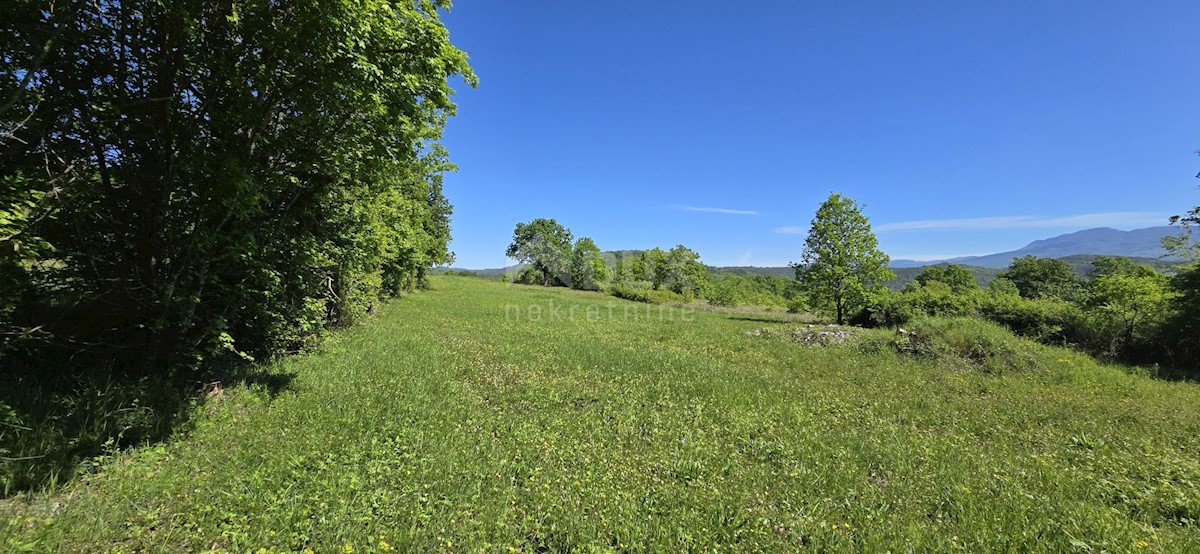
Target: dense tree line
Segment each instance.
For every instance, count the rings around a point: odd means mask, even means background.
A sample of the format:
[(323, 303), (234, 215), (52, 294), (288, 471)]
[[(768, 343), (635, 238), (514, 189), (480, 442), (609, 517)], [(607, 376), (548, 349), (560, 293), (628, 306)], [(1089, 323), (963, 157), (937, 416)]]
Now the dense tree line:
[(438, 141), (446, 118), (454, 113), (449, 77), (476, 82), (464, 53), (452, 46), (437, 11), (449, 2), (239, 2), (111, 0), (76, 2), (13, 1), (6, 3), (0, 49), (0, 338), (6, 367), (107, 364), (139, 375), (198, 365), (224, 357), (256, 358), (299, 348), (322, 329), (352, 323), (385, 298), (420, 285), (429, 266), (449, 262), (450, 204), (442, 193), (441, 175), (452, 167)]
[(1085, 279), (1066, 261), (1029, 256), (1017, 259), (983, 290), (970, 269), (953, 263), (926, 267), (900, 291), (889, 291), (882, 283), (894, 277), (860, 206), (851, 199), (833, 193), (815, 214), (794, 280), (768, 275), (752, 276), (715, 272), (700, 263), (698, 254), (681, 245), (667, 251), (660, 249), (617, 253), (610, 265), (590, 237), (571, 244), (571, 232), (551, 219), (518, 224), (509, 253), (528, 265), (514, 279), (520, 282), (554, 284), (588, 290), (604, 290), (623, 298), (648, 302), (685, 302), (699, 299), (718, 306), (787, 306), (789, 310), (825, 312), (836, 321), (868, 326), (901, 326), (918, 317), (975, 316), (1001, 323), (1018, 334), (1053, 343), (1070, 344), (1106, 358), (1135, 363), (1161, 364), (1192, 374), (1200, 363), (1200, 245), (1190, 236), (1193, 225), (1200, 225), (1200, 208), (1171, 220), (1181, 226), (1181, 234), (1164, 240), (1164, 246), (1185, 263), (1173, 277), (1123, 257), (1096, 256)]
[(623, 298), (649, 302), (686, 302), (698, 299), (722, 306), (754, 305), (783, 307), (804, 305), (793, 280), (770, 276), (716, 275), (700, 261), (700, 254), (685, 246), (678, 245), (670, 249), (654, 248), (643, 251), (623, 251), (606, 255), (589, 236), (575, 240), (572, 232), (554, 219), (541, 219), (517, 224), (506, 254), (522, 264), (516, 273), (507, 278), (519, 283), (569, 287), (581, 290), (605, 291)]
[(954, 276), (970, 272), (953, 265), (929, 267), (900, 292), (878, 292), (854, 318), (854, 323), (871, 326), (898, 326), (922, 316), (980, 316), (1006, 325), (1016, 333), (1052, 343), (1073, 345), (1103, 357), (1133, 363), (1156, 363), (1190, 371), (1196, 368), (1196, 333), (1193, 307), (1197, 292), (1197, 269), (1193, 266), (1171, 277), (1121, 257), (1098, 256), (1086, 279), (1061, 260), (1030, 257), (1018, 258), (985, 290)]

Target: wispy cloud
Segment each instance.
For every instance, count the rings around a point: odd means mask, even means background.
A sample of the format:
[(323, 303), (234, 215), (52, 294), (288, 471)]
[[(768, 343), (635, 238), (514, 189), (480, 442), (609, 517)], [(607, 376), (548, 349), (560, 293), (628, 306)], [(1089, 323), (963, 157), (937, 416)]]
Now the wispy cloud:
[(1004, 216), (956, 219), (922, 220), (888, 223), (874, 227), (878, 231), (929, 230), (975, 230), (1029, 228), (1076, 228), (1099, 227), (1135, 227), (1159, 225), (1165, 224), (1170, 214), (1155, 212), (1106, 212), (1053, 217), (1028, 215), (1020, 216)]
[(738, 261), (738, 265), (743, 266), (747, 266), (751, 264), (751, 260), (753, 253), (753, 249), (747, 249), (743, 254)]
[(751, 210), (732, 209), (724, 208), (701, 207), (680, 205), (681, 206), (673, 206), (674, 209), (685, 211), (696, 212), (713, 213), (737, 215), (748, 215), (755, 216), (759, 215), (759, 212)]
[(797, 235), (806, 233), (806, 230), (804, 228), (797, 226), (784, 226), (775, 228), (775, 233), (780, 234), (793, 234)]

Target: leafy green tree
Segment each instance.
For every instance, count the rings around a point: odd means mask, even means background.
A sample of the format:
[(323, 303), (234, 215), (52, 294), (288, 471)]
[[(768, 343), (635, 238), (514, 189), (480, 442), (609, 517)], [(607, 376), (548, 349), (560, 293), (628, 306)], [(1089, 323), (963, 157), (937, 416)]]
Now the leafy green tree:
[(1193, 228), (1200, 225), (1200, 206), (1197, 206), (1185, 214), (1172, 216), (1170, 220), (1170, 225), (1179, 225), (1180, 232), (1174, 236), (1170, 236), (1162, 238), (1162, 246), (1173, 255), (1179, 258), (1189, 265), (1200, 265), (1200, 241), (1194, 236)]
[(1185, 270), (1171, 279), (1171, 287), (1176, 296), (1173, 302), (1175, 308), (1165, 326), (1165, 338), (1171, 346), (1171, 356), (1176, 365), (1190, 368), (1193, 373), (1200, 373), (1196, 368), (1200, 367), (1200, 328), (1200, 243), (1194, 236), (1194, 227), (1200, 226), (1200, 205), (1185, 214), (1171, 217), (1171, 223), (1180, 225), (1180, 232), (1177, 236), (1164, 238), (1162, 246), (1188, 264)]
[(1165, 340), (1171, 347), (1170, 355), (1177, 366), (1189, 368), (1193, 374), (1200, 374), (1200, 336), (1200, 267), (1194, 267), (1171, 278), (1171, 287), (1174, 297), (1172, 303), (1173, 309), (1164, 327)]
[(553, 219), (538, 218), (528, 223), (518, 223), (515, 228), (513, 238), (506, 251), (506, 256), (530, 265), (535, 271), (540, 272), (543, 286), (570, 283), (570, 265), (573, 235), (569, 230)]
[(646, 267), (643, 254), (639, 252), (635, 255), (628, 255), (617, 252), (613, 270), (612, 281), (616, 284), (621, 284), (632, 285), (636, 283), (647, 281), (646, 272)]
[(1152, 272), (1148, 274), (1115, 272), (1100, 276), (1090, 283), (1091, 295), (1090, 302), (1094, 310), (1114, 329), (1108, 347), (1109, 353), (1115, 355), (1150, 333), (1145, 329), (1153, 324), (1161, 322), (1173, 297), (1166, 277)]
[(1020, 292), (1014, 283), (1006, 278), (1000, 277), (992, 280), (988, 287), (988, 293), (994, 296), (1019, 296)]
[(665, 277), (663, 285), (666, 289), (682, 294), (700, 295), (710, 286), (711, 278), (707, 268), (699, 261), (700, 255), (696, 252), (682, 245), (678, 245), (665, 253)]
[[(25, 261), (0, 261), (0, 310), (23, 314), (15, 326), (38, 330), (54, 340), (21, 348), (73, 348), (138, 373), (197, 366), (235, 351), (259, 356), (300, 348), (324, 328), (352, 323), (384, 297), (415, 286), (428, 266), (446, 261), (450, 206), (441, 193), (439, 175), (451, 167), (438, 143), (445, 121), (455, 112), (449, 78), (459, 76), (476, 83), (464, 53), (453, 46), (438, 13), (449, 1), (382, 3), (297, 0), (283, 8), (272, 2), (165, 2), (147, 0), (54, 3), (15, 0), (5, 5), (5, 28), (0, 43), (0, 213), (0, 248), (24, 253)], [(88, 356), (61, 356), (85, 368)], [(46, 359), (30, 350), (30, 360)]]
[(940, 264), (925, 267), (915, 278), (915, 282), (924, 287), (932, 282), (938, 282), (946, 284), (955, 294), (964, 294), (981, 290), (972, 271), (964, 266), (956, 264)]
[(1032, 256), (1025, 256), (1013, 260), (1008, 268), (1001, 276), (1015, 285), (1023, 297), (1033, 299), (1051, 297), (1072, 301), (1081, 299), (1084, 292), (1084, 282), (1072, 267), (1062, 260)]
[(656, 247), (649, 250), (644, 251), (642, 257), (645, 268), (646, 280), (650, 281), (655, 290), (663, 289), (669, 277), (669, 270), (665, 252), (660, 248)]
[(1120, 275), (1139, 277), (1152, 277), (1159, 274), (1152, 267), (1138, 264), (1127, 258), (1118, 256), (1096, 256), (1088, 273), (1089, 279), (1093, 281), (1105, 276)]
[(576, 242), (572, 256), (571, 269), (572, 287), (581, 290), (600, 290), (610, 280), (610, 271), (598, 247), (590, 237), (583, 237)]
[(794, 265), (797, 278), (804, 286), (810, 301), (834, 313), (838, 324), (844, 323), (851, 309), (862, 305), (868, 293), (880, 287), (882, 282), (895, 278), (894, 274), (888, 267), (889, 257), (878, 248), (878, 241), (870, 226), (868, 218), (862, 214), (859, 206), (853, 199), (834, 193), (824, 202), (817, 211), (806, 239), (801, 262)]

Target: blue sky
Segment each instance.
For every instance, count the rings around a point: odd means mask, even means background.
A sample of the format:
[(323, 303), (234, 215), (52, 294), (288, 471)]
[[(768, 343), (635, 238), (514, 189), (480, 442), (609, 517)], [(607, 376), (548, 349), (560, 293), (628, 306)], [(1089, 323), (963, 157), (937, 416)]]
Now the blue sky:
[(635, 249), (686, 244), (712, 265), (781, 265), (798, 259), (814, 210), (834, 190), (863, 203), (885, 251), (895, 258), (935, 258), (1014, 250), (1033, 240), (1099, 225), (1126, 229), (1165, 224), (1166, 217), (1200, 203), (1195, 175), (1200, 168), (1200, 32), (1200, 3), (1193, 1), (820, 2), (606, 1), (460, 0), (444, 18), (454, 43), (468, 52), (481, 83), (475, 90), (458, 83), (458, 115), (448, 125), (444, 141), (460, 171), (446, 177), (446, 192), (455, 206), (453, 248), (461, 268), (501, 267), (514, 224), (538, 217), (553, 217), (581, 236), (592, 236), (602, 249)]

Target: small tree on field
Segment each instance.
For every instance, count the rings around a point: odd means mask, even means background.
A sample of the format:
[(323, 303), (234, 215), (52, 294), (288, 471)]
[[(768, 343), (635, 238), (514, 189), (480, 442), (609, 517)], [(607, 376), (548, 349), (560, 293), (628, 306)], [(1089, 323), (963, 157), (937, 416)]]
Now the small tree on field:
[(835, 314), (837, 322), (842, 325), (851, 309), (862, 304), (868, 292), (879, 288), (882, 282), (896, 277), (888, 267), (890, 258), (878, 248), (878, 241), (871, 228), (867, 217), (862, 214), (859, 206), (853, 199), (834, 193), (826, 200), (817, 211), (805, 243), (801, 262), (794, 265), (797, 279), (803, 284), (811, 301)]
[(581, 290), (599, 290), (610, 278), (609, 269), (602, 256), (601, 251), (591, 238), (583, 237), (576, 242), (572, 256), (571, 267), (572, 287)]
[(682, 245), (678, 245), (666, 252), (663, 258), (663, 281), (660, 286), (671, 291), (682, 294), (695, 294), (699, 295), (710, 286), (711, 279), (706, 267), (699, 261), (700, 255), (696, 252)]
[(515, 228), (512, 242), (506, 250), (506, 255), (523, 263), (529, 264), (535, 271), (541, 273), (544, 286), (550, 286), (556, 283), (565, 284), (570, 275), (569, 264), (572, 252), (572, 233), (553, 219), (538, 218), (528, 223), (518, 223)]

